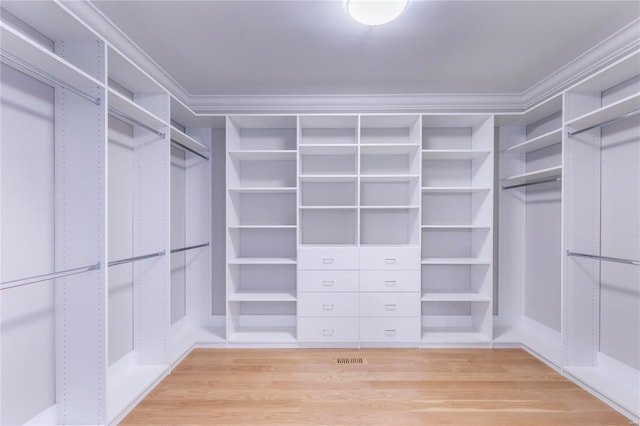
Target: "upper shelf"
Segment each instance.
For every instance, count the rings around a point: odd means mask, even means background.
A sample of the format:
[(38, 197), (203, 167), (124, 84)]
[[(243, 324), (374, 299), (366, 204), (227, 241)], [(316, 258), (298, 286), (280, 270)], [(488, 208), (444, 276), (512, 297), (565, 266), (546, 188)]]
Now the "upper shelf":
[(526, 153), (534, 151), (562, 142), (562, 129), (560, 128), (523, 142), (506, 149), (505, 152), (520, 153)]
[(531, 182), (543, 179), (555, 177), (560, 177), (562, 173), (562, 168), (563, 167), (559, 166), (549, 168), (536, 171), (508, 177), (502, 180), (503, 183), (507, 185), (514, 185)]
[(567, 122), (565, 125), (571, 127), (573, 131), (577, 131), (591, 127), (623, 116), (626, 114), (640, 109), (640, 93), (636, 93), (632, 95), (613, 103), (583, 115)]
[(483, 156), (488, 156), (490, 153), (490, 151), (482, 150), (422, 150), (422, 155), (423, 159), (432, 160), (469, 160)]
[(136, 104), (111, 88), (108, 89), (108, 96), (109, 108), (113, 107), (118, 111), (135, 120), (158, 131), (161, 131), (169, 125), (155, 115)]
[[(0, 22), (0, 35), (2, 51), (11, 55), (40, 70), (44, 70), (51, 76), (72, 87), (82, 90), (90, 90), (95, 92), (97, 88), (104, 88), (104, 84), (76, 66), (50, 51), (35, 43), (19, 32), (2, 22)], [(3, 57), (2, 62), (11, 66), (13, 62)]]
[(229, 155), (233, 158), (241, 160), (283, 160), (296, 161), (297, 150), (241, 150), (239, 151), (229, 151)]
[(207, 156), (209, 152), (208, 148), (193, 138), (189, 136), (172, 125), (170, 131), (171, 136), (171, 140), (177, 142), (187, 148), (198, 153), (203, 156)]

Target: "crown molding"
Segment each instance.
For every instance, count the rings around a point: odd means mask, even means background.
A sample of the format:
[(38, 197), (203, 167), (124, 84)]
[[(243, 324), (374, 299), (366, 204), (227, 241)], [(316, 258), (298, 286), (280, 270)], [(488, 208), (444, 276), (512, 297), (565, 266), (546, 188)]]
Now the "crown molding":
[(187, 104), (190, 97), (189, 93), (158, 64), (151, 58), (120, 29), (88, 0), (79, 1), (75, 0), (60, 0), (60, 3), (71, 13), (88, 26), (101, 37), (110, 45), (132, 61), (160, 85), (181, 101)]
[(563, 91), (574, 84), (608, 66), (640, 48), (640, 19), (637, 19), (620, 30), (571, 61), (567, 64), (540, 81), (523, 93), (523, 108), (527, 109)]
[(112, 46), (128, 57), (179, 100), (199, 115), (250, 114), (266, 113), (277, 114), (314, 113), (425, 113), (429, 112), (450, 113), (516, 113), (523, 112), (542, 101), (561, 92), (570, 86), (640, 48), (640, 19), (634, 21), (521, 93), (481, 93), (477, 94), (449, 93), (354, 95), (193, 95), (187, 91), (88, 0), (61, 0), (65, 7), (102, 37)]

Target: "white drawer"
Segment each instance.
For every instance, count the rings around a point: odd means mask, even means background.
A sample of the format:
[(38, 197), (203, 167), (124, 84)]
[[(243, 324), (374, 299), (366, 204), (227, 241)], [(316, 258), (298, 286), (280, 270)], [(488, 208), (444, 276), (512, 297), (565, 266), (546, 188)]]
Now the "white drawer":
[(360, 269), (365, 270), (420, 270), (420, 247), (384, 247), (380, 248), (370, 247), (366, 247), (360, 249)]
[(318, 270), (314, 271), (306, 270), (298, 271), (297, 287), (300, 292), (359, 292), (359, 275), (358, 271), (348, 270)]
[(297, 252), (298, 268), (302, 270), (335, 269), (347, 269), (355, 270), (359, 269), (359, 252), (357, 247), (329, 247), (325, 248), (315, 247), (300, 247)]
[(419, 317), (421, 307), (420, 293), (360, 293), (360, 317)]
[(298, 293), (297, 311), (299, 316), (348, 317), (358, 317), (358, 293)]
[(413, 318), (364, 318), (360, 319), (360, 342), (419, 342), (421, 338), (421, 329), (420, 316)]
[(302, 317), (298, 319), (298, 340), (301, 342), (357, 342), (359, 335), (358, 328), (359, 324), (357, 318), (308, 318)]
[(420, 270), (391, 270), (389, 271), (360, 271), (360, 291), (365, 292), (421, 292)]

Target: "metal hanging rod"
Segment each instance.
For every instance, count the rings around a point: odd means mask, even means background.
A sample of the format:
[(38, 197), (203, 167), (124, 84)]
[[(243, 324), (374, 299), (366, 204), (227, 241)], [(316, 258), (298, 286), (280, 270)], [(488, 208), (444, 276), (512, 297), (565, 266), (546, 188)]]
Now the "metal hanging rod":
[(525, 183), (506, 186), (502, 186), (502, 190), (506, 190), (510, 189), (515, 188), (539, 184), (552, 182), (561, 181), (561, 177), (555, 177), (553, 178), (545, 179), (536, 181), (528, 182)]
[(69, 269), (57, 272), (34, 276), (16, 280), (7, 281), (0, 283), (0, 290), (4, 290), (44, 281), (61, 278), (67, 276), (74, 275), (93, 270), (99, 270), (101, 266), (100, 262), (96, 263), (96, 264), (83, 267)]
[(172, 254), (186, 251), (190, 250), (209, 246), (209, 243), (208, 242), (202, 244), (190, 246), (178, 249), (172, 249), (170, 253)]
[(567, 132), (568, 136), (571, 137), (576, 135), (590, 130), (596, 128), (606, 126), (638, 114), (640, 114), (640, 109), (625, 114), (621, 116), (599, 123), (573, 132)]
[(123, 119), (131, 124), (137, 125), (146, 129), (162, 138), (165, 138), (165, 133), (151, 127), (131, 117), (130, 116), (114, 107), (110, 106), (109, 109), (109, 113)]
[(171, 140), (171, 143), (183, 149), (196, 155), (201, 158), (202, 158), (207, 161), (209, 160), (209, 157), (206, 156), (182, 144), (181, 143), (174, 140)]
[(607, 261), (633, 265), (640, 266), (640, 260), (635, 260), (620, 258), (610, 257), (580, 253), (567, 250), (567, 256), (580, 257), (605, 261)]
[(155, 253), (144, 255), (113, 261), (109, 262), (108, 265), (109, 267), (138, 261), (155, 257), (165, 256), (165, 250), (163, 250), (163, 251)]
[(56, 85), (65, 89), (97, 105), (101, 105), (101, 98), (93, 96), (82, 90), (70, 85), (54, 76), (18, 58), (2, 49), (0, 49), (0, 56), (5, 59)]

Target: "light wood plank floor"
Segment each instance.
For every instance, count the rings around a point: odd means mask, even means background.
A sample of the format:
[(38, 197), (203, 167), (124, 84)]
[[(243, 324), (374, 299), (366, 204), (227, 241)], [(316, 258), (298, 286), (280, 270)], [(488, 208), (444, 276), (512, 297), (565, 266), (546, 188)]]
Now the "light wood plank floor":
[[(460, 349), (369, 349), (360, 350), (310, 349), (196, 349), (126, 417), (122, 424), (283, 425), (389, 425), (397, 426), (426, 425), (537, 425), (630, 425), (628, 420), (521, 349), (478, 350)], [(336, 364), (336, 357), (363, 357), (367, 364)]]

